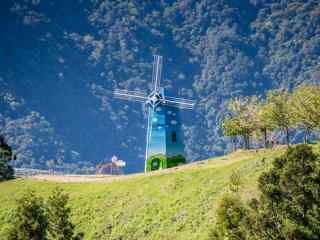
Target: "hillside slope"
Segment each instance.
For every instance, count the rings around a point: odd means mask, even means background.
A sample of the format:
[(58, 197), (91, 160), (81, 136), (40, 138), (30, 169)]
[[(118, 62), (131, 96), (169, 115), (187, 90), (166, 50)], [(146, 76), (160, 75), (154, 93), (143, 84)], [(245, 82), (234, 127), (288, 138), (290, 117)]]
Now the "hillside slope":
[(213, 225), (217, 200), (227, 189), (230, 175), (234, 170), (241, 171), (242, 179), (241, 195), (246, 198), (256, 195), (257, 179), (260, 174), (270, 166), (270, 162), (284, 151), (282, 148), (277, 150), (239, 151), (223, 157), (211, 159), (194, 164), (186, 165), (174, 170), (159, 172), (146, 175), (142, 174), (131, 177), (118, 178), (110, 182), (82, 183), (66, 183), (28, 179), (18, 179), (10, 182), (0, 183), (0, 237), (10, 216), (10, 211), (14, 206), (14, 199), (27, 190), (33, 189), (46, 198), (54, 187), (59, 186), (69, 193), (71, 198), (72, 217), (78, 231), (84, 232), (86, 239), (153, 239), (207, 239), (209, 232)]

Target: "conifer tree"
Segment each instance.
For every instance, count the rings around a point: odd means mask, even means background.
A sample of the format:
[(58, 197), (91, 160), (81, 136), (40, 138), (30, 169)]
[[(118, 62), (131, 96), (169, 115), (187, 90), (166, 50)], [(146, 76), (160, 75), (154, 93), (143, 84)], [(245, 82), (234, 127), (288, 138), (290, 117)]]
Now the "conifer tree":
[(316, 240), (320, 239), (320, 175), (319, 155), (314, 154), (310, 146), (306, 145), (299, 145), (295, 147), (290, 147), (285, 154), (274, 161), (272, 167), (269, 171), (262, 174), (259, 179), (259, 189), (261, 193), (259, 199), (253, 199), (248, 205), (242, 202), (238, 194), (230, 194), (223, 197), (219, 204), (217, 212), (217, 220), (210, 239), (222, 240), (226, 239), (255, 240), (268, 240), (272, 239), (289, 240)]
[(254, 204), (251, 217), (248, 222), (247, 227), (249, 231), (248, 236), (257, 236), (253, 239), (265, 240), (270, 239), (280, 239), (289, 240), (296, 239), (313, 240), (320, 239), (320, 200), (319, 196), (320, 188), (320, 174), (319, 157), (312, 152), (312, 147), (305, 145), (298, 145), (297, 147), (289, 148), (286, 154), (274, 161), (272, 169), (262, 175), (259, 179), (259, 188), (262, 194), (257, 204)]
[(14, 171), (12, 167), (9, 164), (10, 161), (13, 160), (13, 156), (11, 147), (7, 144), (3, 136), (0, 135), (0, 181), (5, 180), (12, 179), (14, 175)]
[(60, 188), (56, 188), (51, 195), (48, 200), (47, 205), (49, 224), (48, 233), (49, 231), (49, 239), (56, 240), (69, 240), (73, 239), (74, 231), (74, 226), (70, 220), (70, 209), (67, 205), (69, 197)]

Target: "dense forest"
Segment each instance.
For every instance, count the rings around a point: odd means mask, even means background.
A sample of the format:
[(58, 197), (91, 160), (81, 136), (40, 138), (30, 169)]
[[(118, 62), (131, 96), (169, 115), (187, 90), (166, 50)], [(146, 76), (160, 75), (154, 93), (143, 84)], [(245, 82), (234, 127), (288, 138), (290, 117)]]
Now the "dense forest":
[[(115, 87), (136, 90), (147, 91), (146, 86), (151, 84), (152, 54), (164, 55), (164, 75), (163, 82), (167, 91), (177, 96), (196, 99), (197, 105), (194, 111), (186, 114), (193, 120), (185, 121), (186, 151), (191, 161), (225, 153), (231, 148), (230, 140), (223, 135), (222, 122), (228, 113), (227, 104), (231, 98), (258, 95), (264, 96), (271, 89), (291, 89), (302, 83), (320, 83), (320, 2), (316, 0), (301, 1), (295, 0), (247, 0), (243, 1), (229, 0), (212, 0), (112, 1), (90, 1), (74, 0), (67, 3), (33, 0), (19, 1), (4, 1), (1, 11), (1, 26), (5, 31), (1, 40), (0, 59), (7, 64), (0, 66), (0, 130), (17, 154), (16, 166), (46, 168), (57, 165), (66, 167), (86, 169), (117, 151), (126, 159), (138, 159), (128, 163), (128, 172), (141, 170), (143, 165), (145, 130), (145, 115), (141, 106), (125, 103), (115, 102), (107, 93)], [(19, 42), (17, 31), (24, 40)]]

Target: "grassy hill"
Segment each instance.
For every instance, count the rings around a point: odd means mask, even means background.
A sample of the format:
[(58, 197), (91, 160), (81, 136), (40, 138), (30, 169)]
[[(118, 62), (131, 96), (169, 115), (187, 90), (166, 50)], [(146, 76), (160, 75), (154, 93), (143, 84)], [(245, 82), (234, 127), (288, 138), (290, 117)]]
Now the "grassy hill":
[(33, 189), (40, 195), (46, 198), (54, 187), (59, 186), (70, 194), (70, 202), (72, 210), (72, 220), (76, 225), (77, 231), (83, 231), (86, 239), (127, 239), (131, 240), (140, 239), (162, 239), (206, 239), (214, 222), (216, 204), (220, 197), (228, 188), (230, 174), (235, 170), (240, 171), (242, 176), (241, 194), (245, 199), (257, 195), (257, 177), (269, 167), (272, 160), (285, 151), (280, 148), (276, 150), (238, 151), (229, 155), (187, 165), (177, 168), (149, 174), (142, 174), (130, 177), (117, 178), (112, 181), (106, 182), (74, 183), (67, 183), (29, 179), (18, 179), (0, 184), (0, 235), (10, 217), (10, 210), (14, 209), (15, 200), (22, 192)]

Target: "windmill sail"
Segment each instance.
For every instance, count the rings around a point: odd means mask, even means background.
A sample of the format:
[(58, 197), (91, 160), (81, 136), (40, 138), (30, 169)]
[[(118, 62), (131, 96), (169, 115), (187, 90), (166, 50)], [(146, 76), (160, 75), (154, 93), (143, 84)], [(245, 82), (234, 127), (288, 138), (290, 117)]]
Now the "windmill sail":
[(177, 107), (183, 109), (193, 109), (195, 105), (195, 102), (191, 100), (179, 98), (170, 97), (166, 97), (165, 100), (164, 104), (168, 106)]
[(175, 101), (165, 100), (165, 101), (164, 105), (172, 107), (174, 107), (182, 109), (192, 109), (194, 108), (194, 104), (187, 103), (185, 102)]
[(152, 86), (155, 88), (153, 89), (155, 92), (159, 91), (160, 87), (160, 83), (162, 71), (162, 56), (155, 55), (154, 58), (153, 68), (152, 81)]
[(147, 101), (148, 97), (143, 93), (135, 91), (131, 91), (125, 90), (117, 89), (113, 92), (113, 96), (116, 98), (122, 99), (125, 100), (132, 100), (136, 101), (143, 102)]

